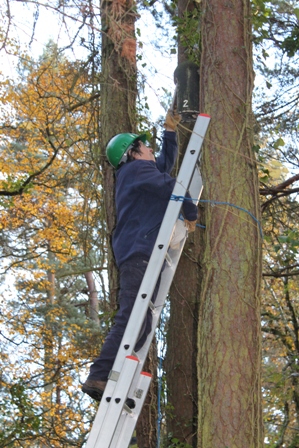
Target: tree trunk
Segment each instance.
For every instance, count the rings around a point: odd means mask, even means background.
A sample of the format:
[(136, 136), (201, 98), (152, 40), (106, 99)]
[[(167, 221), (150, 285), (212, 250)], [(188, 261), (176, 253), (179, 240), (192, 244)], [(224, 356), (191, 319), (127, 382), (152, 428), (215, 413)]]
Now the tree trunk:
[[(117, 0), (113, 1), (103, 1), (101, 7), (102, 27), (103, 31), (102, 40), (101, 111), (99, 135), (100, 135), (101, 159), (106, 220), (108, 267), (110, 298), (111, 307), (116, 307), (118, 287), (118, 273), (115, 263), (111, 243), (111, 238), (116, 220), (114, 200), (114, 170), (109, 164), (106, 158), (105, 151), (106, 144), (113, 135), (124, 132), (136, 132), (136, 107), (137, 85), (136, 50), (135, 23), (137, 15), (136, 10), (136, 4), (134, 0)], [(137, 433), (144, 443), (144, 447), (152, 447), (156, 431), (156, 426), (152, 424), (153, 418), (153, 410), (152, 406), (146, 406), (142, 414), (141, 422), (137, 424)], [(145, 426), (149, 428), (146, 435), (143, 434)]]
[(151, 373), (153, 377), (145, 402), (136, 427), (137, 440), (138, 448), (156, 448), (157, 444), (156, 430), (157, 422), (157, 349), (156, 344), (154, 341), (150, 347), (149, 354), (144, 366), (144, 371)]
[(99, 137), (101, 162), (103, 181), (105, 214), (106, 218), (106, 235), (108, 242), (107, 248), (108, 256), (108, 270), (110, 297), (110, 304), (115, 307), (117, 302), (118, 282), (118, 276), (111, 245), (112, 232), (115, 226), (114, 183), (114, 170), (109, 164), (106, 158), (105, 149), (109, 140), (113, 135), (124, 132), (136, 132), (136, 96), (137, 92), (136, 71), (136, 43), (135, 34), (136, 6), (134, 0), (127, 0), (127, 2), (119, 1), (103, 1), (101, 7), (102, 27), (103, 31), (102, 38), (102, 62), (101, 85), (101, 107)]
[[(53, 365), (55, 364), (54, 345), (54, 336), (52, 327), (53, 323), (51, 320), (51, 306), (53, 306), (55, 301), (55, 273), (51, 271), (49, 266), (47, 273), (47, 282), (48, 280), (47, 293), (46, 306), (49, 307), (45, 315), (44, 329), (43, 334), (44, 362), (44, 390), (42, 406), (43, 410), (43, 432), (47, 435), (50, 431), (50, 427), (52, 426), (53, 418), (51, 411), (53, 404), (53, 397), (54, 385), (52, 380), (53, 372)], [(53, 264), (54, 257), (53, 253), (49, 250), (48, 255), (49, 265)], [(43, 448), (50, 447), (47, 441), (47, 437), (42, 439), (41, 446)]]
[[(183, 443), (187, 443), (192, 446), (196, 446), (197, 424), (197, 381), (196, 364), (197, 342), (198, 302), (197, 289), (199, 270), (198, 258), (199, 254), (198, 234), (196, 229), (195, 234), (190, 234), (186, 242), (170, 291), (170, 311), (169, 326), (167, 334), (167, 354), (165, 364), (167, 376), (168, 403), (172, 411), (167, 419), (167, 434)], [(178, 131), (180, 154), (184, 154), (191, 134), (188, 130), (182, 128)], [(184, 123), (184, 128), (193, 128), (194, 123)]]
[(199, 352), (198, 360), (199, 376), (199, 401), (198, 448), (258, 448), (263, 446), (260, 380), (261, 349), (260, 320), (261, 234), (259, 226), (260, 213), (257, 171), (253, 153), (253, 134), (251, 118), (251, 99), (253, 84), (250, 11), (250, 0), (237, 0), (226, 2), (219, 0), (204, 0), (202, 23), (202, 51), (200, 85), (201, 110), (211, 115), (211, 124), (205, 142), (202, 171), (204, 180), (204, 198), (208, 201), (220, 201), (227, 205), (207, 203), (205, 207), (205, 248), (202, 260), (203, 266), (200, 303)]
[(93, 276), (93, 274), (91, 271), (84, 273), (88, 288), (89, 300), (89, 316), (92, 321), (99, 325), (100, 323), (99, 318), (99, 314), (98, 316), (99, 311), (98, 296), (95, 283)]
[[(198, 303), (197, 289), (199, 270), (198, 258), (199, 254), (198, 229), (195, 234), (191, 234), (187, 239), (170, 291), (170, 309), (169, 328), (167, 334), (167, 354), (165, 364), (167, 376), (168, 403), (172, 411), (167, 417), (167, 432), (169, 437), (177, 439), (181, 442), (196, 447), (197, 431), (197, 378), (196, 365), (197, 343)], [(177, 133), (179, 149), (179, 166), (180, 166), (190, 138), (194, 123), (183, 122), (183, 126), (179, 126)], [(181, 19), (186, 13), (194, 10), (194, 2), (189, 0), (178, 0), (178, 14)], [(179, 34), (178, 51), (178, 64), (185, 62), (190, 49), (182, 46), (183, 39)]]

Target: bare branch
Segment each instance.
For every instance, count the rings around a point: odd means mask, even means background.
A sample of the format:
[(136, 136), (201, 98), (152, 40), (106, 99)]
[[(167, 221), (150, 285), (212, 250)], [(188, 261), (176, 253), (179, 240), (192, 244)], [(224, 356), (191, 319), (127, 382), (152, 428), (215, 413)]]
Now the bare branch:
[[(287, 187), (299, 180), (299, 174), (297, 174), (295, 175), (278, 185), (273, 187), (267, 187), (263, 189), (260, 189), (260, 194), (263, 195), (270, 195), (268, 194), (276, 195), (280, 192), (284, 191)], [(290, 191), (291, 193), (294, 190), (289, 190), (287, 193)], [(295, 190), (299, 190), (297, 189), (293, 189)]]

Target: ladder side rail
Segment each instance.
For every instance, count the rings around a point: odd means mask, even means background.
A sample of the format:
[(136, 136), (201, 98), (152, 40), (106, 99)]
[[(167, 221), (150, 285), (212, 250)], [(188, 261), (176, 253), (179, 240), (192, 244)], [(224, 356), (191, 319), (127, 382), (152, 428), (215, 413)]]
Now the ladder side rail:
[[(120, 349), (118, 353), (112, 369), (113, 372), (121, 372), (125, 358), (132, 353), (138, 337), (140, 329), (146, 314), (153, 291), (164, 262), (167, 250), (162, 251), (162, 256), (159, 248), (153, 253), (151, 258), (153, 267), (156, 271), (154, 275), (150, 269), (151, 267), (149, 262), (141, 287), (139, 291), (146, 291), (147, 298), (143, 300), (142, 296), (143, 292), (138, 293), (126, 330), (129, 348), (125, 350), (124, 346), (127, 343), (124, 334)], [(87, 448), (91, 448), (95, 447), (99, 436), (102, 438), (102, 429), (107, 420), (107, 414), (114, 399), (117, 382), (108, 380), (95, 421), (88, 440)], [(171, 201), (172, 205), (171, 209), (175, 208), (177, 217), (182, 203)], [(177, 219), (175, 219), (172, 227), (167, 227), (167, 231), (170, 240), (173, 227)], [(112, 397), (109, 405), (107, 402), (107, 397)], [(163, 243), (163, 248), (168, 248), (168, 244)], [(175, 211), (170, 211), (172, 217)], [(147, 281), (144, 287), (144, 279)], [(129, 325), (131, 321), (131, 326)]]
[(185, 242), (185, 240), (182, 240), (180, 249), (176, 250), (170, 250), (172, 262), (172, 266), (166, 266), (162, 273), (160, 286), (155, 303), (155, 309), (153, 313), (153, 317), (152, 328), (151, 332), (148, 336), (146, 341), (142, 348), (136, 353), (139, 359), (139, 364), (135, 376), (142, 370), (145, 361), (152, 341), (165, 303), (176, 269), (178, 265), (179, 261)]
[[(139, 359), (139, 364), (135, 373), (129, 392), (129, 397), (134, 396), (135, 389), (138, 388), (137, 384), (143, 368), (148, 352), (156, 331), (165, 302), (183, 250), (187, 237), (183, 240), (182, 240), (178, 249), (168, 249), (168, 253), (172, 261), (170, 266), (166, 265), (161, 276), (161, 281), (155, 304), (155, 309), (153, 313), (152, 330), (142, 348), (138, 351), (137, 355)], [(139, 413), (141, 412), (142, 406), (140, 410), (134, 410), (134, 416), (124, 413), (123, 420), (118, 422), (117, 429), (112, 443), (110, 448), (121, 448), (124, 446), (128, 447), (137, 423)], [(203, 188), (201, 175), (199, 169), (199, 164), (197, 163), (196, 171), (194, 172), (189, 189), (193, 202), (197, 205), (201, 196)], [(147, 392), (146, 392), (143, 400), (145, 400)]]
[[(169, 248), (168, 252), (172, 261), (171, 266), (166, 265), (161, 276), (161, 282), (155, 303), (155, 309), (153, 313), (152, 331), (148, 336), (146, 341), (142, 348), (138, 351), (137, 355), (139, 360), (139, 364), (135, 373), (128, 396), (133, 398), (134, 392), (138, 387), (137, 384), (143, 368), (149, 349), (151, 343), (155, 335), (156, 329), (174, 276), (187, 238), (185, 238), (180, 244), (179, 249), (173, 249)], [(124, 418), (125, 424), (119, 420), (111, 448), (121, 448), (124, 446), (128, 446), (134, 431), (138, 417), (133, 419), (131, 415), (126, 414)], [(193, 202), (197, 205), (202, 192), (202, 180), (199, 170), (193, 174), (191, 182), (193, 182), (192, 195)], [(194, 183), (194, 176), (198, 177), (197, 178)], [(191, 195), (191, 187), (190, 185), (189, 190)], [(123, 437), (125, 433), (126, 438)]]

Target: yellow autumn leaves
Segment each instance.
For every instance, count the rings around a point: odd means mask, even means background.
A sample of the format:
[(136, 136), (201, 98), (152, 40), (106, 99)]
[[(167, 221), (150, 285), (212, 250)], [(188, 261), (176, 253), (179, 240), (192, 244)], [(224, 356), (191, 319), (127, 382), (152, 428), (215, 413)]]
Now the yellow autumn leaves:
[[(30, 69), (24, 80), (16, 85), (10, 83), (5, 95), (5, 112), (0, 130), (1, 140), (1, 170), (0, 189), (3, 194), (1, 198), (4, 206), (0, 218), (0, 229), (14, 232), (25, 226), (30, 227), (27, 231), (27, 244), (33, 248), (47, 245), (57, 256), (61, 262), (67, 262), (69, 257), (74, 257), (78, 252), (78, 237), (80, 230), (79, 225), (88, 216), (84, 212), (89, 201), (88, 222), (92, 222), (96, 214), (95, 202), (90, 208), (93, 193), (85, 181), (94, 180), (98, 173), (93, 162), (93, 147), (96, 140), (95, 131), (97, 127), (94, 117), (97, 104), (87, 104), (90, 93), (88, 87), (88, 74), (80, 71), (75, 64), (57, 60), (55, 53), (47, 57), (37, 67), (31, 66), (27, 69), (25, 64), (25, 72)], [(6, 113), (8, 101), (10, 113)], [(89, 245), (84, 250), (90, 250)]]
[(79, 384), (84, 378), (84, 368), (98, 352), (103, 336), (98, 325), (89, 318), (89, 293), (83, 274), (88, 271), (101, 272), (97, 277), (97, 289), (105, 288), (103, 269), (105, 265), (105, 225), (102, 214), (101, 173), (97, 158), (99, 103), (96, 79), (82, 63), (69, 61), (60, 55), (55, 45), (51, 44), (39, 61), (24, 60), (18, 77), (14, 80), (0, 79), (0, 215), (1, 269), (2, 274), (9, 270), (14, 276), (14, 285), (1, 287), (1, 326), (3, 330), (1, 344), (1, 388), (5, 398), (1, 425), (6, 429), (1, 436), (5, 444), (20, 440), (25, 448), (43, 442), (52, 447), (82, 445), (89, 427), (90, 415), (94, 410), (89, 401), (83, 399)]

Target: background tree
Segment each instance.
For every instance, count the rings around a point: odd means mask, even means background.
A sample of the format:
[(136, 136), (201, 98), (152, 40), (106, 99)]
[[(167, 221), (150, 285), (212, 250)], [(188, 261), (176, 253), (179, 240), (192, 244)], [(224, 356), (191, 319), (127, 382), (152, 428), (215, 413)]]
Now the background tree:
[(260, 193), (262, 197), (262, 206), (264, 226), (264, 250), (262, 304), (263, 353), (263, 390), (266, 446), (285, 447), (294, 447), (298, 445), (297, 417), (297, 323), (298, 317), (297, 304), (298, 246), (298, 149), (297, 141), (298, 113), (297, 103), (298, 93), (297, 75), (298, 57), (298, 15), (297, 2), (278, 1), (273, 4), (254, 1), (254, 35), (256, 46), (256, 69), (262, 76), (257, 83), (254, 101), (256, 113), (256, 149), (260, 164)]
[[(102, 47), (101, 72), (102, 76), (101, 89), (101, 108), (99, 136), (100, 150), (100, 162), (103, 169), (103, 180), (106, 228), (108, 240), (108, 268), (110, 305), (117, 307), (118, 275), (111, 244), (111, 238), (116, 220), (114, 197), (114, 170), (109, 164), (106, 158), (105, 150), (107, 143), (112, 136), (124, 132), (137, 132), (137, 115), (136, 111), (137, 87), (136, 47), (137, 43), (135, 35), (135, 23), (137, 16), (137, 6), (134, 0), (128, 0), (124, 2), (120, 1), (104, 1), (101, 6), (102, 36)], [(137, 439), (142, 446), (156, 447), (156, 407), (152, 405), (155, 395), (154, 390), (155, 384), (152, 384), (147, 401), (139, 420), (137, 427)], [(156, 359), (155, 350), (152, 350), (147, 367), (154, 375), (156, 368)]]
[[(105, 253), (93, 229), (101, 227), (100, 197), (95, 186), (97, 170), (92, 169), (94, 136), (92, 129), (94, 111), (93, 100), (88, 91), (90, 75), (80, 62), (71, 63), (59, 55), (57, 47), (50, 44), (42, 58), (37, 62), (27, 57), (20, 68), (21, 79), (4, 83), (1, 133), (2, 137), (1, 191), (2, 197), (1, 229), (3, 270), (10, 270), (17, 280), (9, 298), (6, 290), (2, 295), (2, 324), (6, 326), (1, 335), (1, 361), (4, 416), (1, 437), (1, 446), (11, 446), (20, 443), (24, 446), (31, 446), (37, 441), (42, 446), (68, 446), (73, 443), (83, 445), (92, 408), (79, 399), (80, 372), (88, 360), (95, 355), (95, 335), (99, 339), (98, 317), (93, 319), (88, 293), (92, 296), (84, 277), (92, 271), (99, 272), (98, 283), (105, 292), (105, 284), (101, 276), (105, 263)], [(11, 402), (4, 397), (11, 395)], [(101, 313), (106, 312), (103, 305)]]
[[(197, 447), (197, 370), (196, 366), (197, 350), (197, 335), (199, 295), (198, 290), (200, 263), (200, 246), (199, 242), (200, 234), (198, 227), (194, 234), (190, 234), (186, 242), (169, 295), (170, 303), (170, 308), (167, 338), (167, 354), (165, 363), (167, 376), (168, 405), (167, 422), (167, 436), (171, 440)], [(178, 66), (177, 70), (181, 71), (184, 64), (193, 62), (195, 71), (195, 64), (199, 64), (200, 53), (199, 48), (200, 40), (199, 31), (200, 9), (197, 3), (183, 0), (177, 2), (177, 13), (173, 15), (173, 20), (177, 30), (178, 44)], [(182, 121), (178, 127), (177, 134), (179, 149), (179, 158), (175, 174), (177, 174), (186, 150), (194, 124), (194, 121)]]

